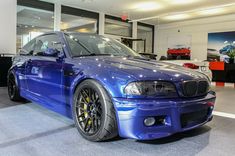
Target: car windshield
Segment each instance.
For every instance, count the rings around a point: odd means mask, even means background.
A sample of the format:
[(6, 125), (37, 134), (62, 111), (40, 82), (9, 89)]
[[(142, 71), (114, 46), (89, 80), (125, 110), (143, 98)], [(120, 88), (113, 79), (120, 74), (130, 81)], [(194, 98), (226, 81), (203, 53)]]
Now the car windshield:
[(137, 57), (141, 57), (141, 55), (140, 55), (130, 48), (121, 43), (120, 42), (113, 39), (107, 38), (103, 36), (88, 34), (66, 34), (66, 37), (69, 44), (70, 50), (71, 48), (72, 57), (88, 56), (107, 55), (114, 56)]

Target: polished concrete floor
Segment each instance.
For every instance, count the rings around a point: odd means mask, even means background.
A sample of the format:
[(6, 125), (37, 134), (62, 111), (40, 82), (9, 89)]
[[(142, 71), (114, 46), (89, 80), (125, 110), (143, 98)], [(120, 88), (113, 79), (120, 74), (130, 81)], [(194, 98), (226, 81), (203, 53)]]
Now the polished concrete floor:
[[(0, 88), (0, 156), (84, 156), (115, 156), (119, 155), (148, 156), (167, 155), (182, 156), (186, 155), (192, 156), (194, 155), (235, 156), (235, 119), (225, 117), (217, 116), (214, 117), (213, 121), (202, 127), (188, 132), (181, 133), (165, 138), (152, 141), (139, 141), (128, 139), (117, 138), (111, 141), (98, 143), (90, 142), (81, 137), (74, 126), (73, 121), (66, 118), (32, 103), (14, 103), (8, 100), (6, 92), (6, 88)], [(217, 92), (217, 97), (216, 111), (235, 114), (235, 89), (229, 88), (214, 88)]]

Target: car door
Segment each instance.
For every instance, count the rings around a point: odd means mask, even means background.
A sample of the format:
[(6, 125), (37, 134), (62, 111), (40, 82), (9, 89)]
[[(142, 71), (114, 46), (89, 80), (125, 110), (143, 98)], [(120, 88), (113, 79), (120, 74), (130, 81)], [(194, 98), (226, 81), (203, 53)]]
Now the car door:
[(20, 88), (21, 88), (21, 90), (25, 91), (27, 88), (26, 80), (25, 76), (26, 72), (25, 69), (27, 62), (28, 59), (32, 53), (33, 52), (36, 40), (37, 39), (33, 39), (22, 48), (19, 53), (20, 55), (16, 57), (13, 59), (13, 63), (16, 63), (17, 68), (17, 72), (16, 72)]
[(47, 55), (46, 54), (47, 51), (55, 49), (63, 53), (63, 49), (61, 45), (61, 42), (59, 38), (56, 34), (49, 34), (38, 37), (36, 40), (36, 43), (34, 51), (34, 56), (31, 56), (28, 61), (26, 67), (26, 78), (28, 89), (28, 90), (31, 94), (32, 92), (33, 98), (37, 98), (34, 100), (39, 100), (43, 103), (51, 106), (54, 107), (53, 104), (57, 103), (61, 103), (62, 85), (62, 76), (63, 70), (62, 72), (63, 61), (59, 60), (57, 56)]

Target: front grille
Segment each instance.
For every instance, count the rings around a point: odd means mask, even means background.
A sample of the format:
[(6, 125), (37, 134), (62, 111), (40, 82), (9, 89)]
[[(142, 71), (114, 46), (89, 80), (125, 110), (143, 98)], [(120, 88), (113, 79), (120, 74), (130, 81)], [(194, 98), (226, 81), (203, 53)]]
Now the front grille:
[(201, 81), (186, 81), (182, 83), (183, 96), (188, 97), (201, 96), (207, 94), (209, 87), (209, 86), (208, 82), (204, 80), (199, 80)]
[(180, 118), (181, 122), (181, 127), (184, 128), (190, 126), (191, 126), (202, 123), (203, 122), (207, 119), (208, 113), (208, 109), (204, 109), (202, 110), (193, 112), (181, 114)]
[(199, 81), (198, 84), (198, 91), (197, 92), (199, 95), (204, 94), (208, 92), (209, 85), (207, 81)]

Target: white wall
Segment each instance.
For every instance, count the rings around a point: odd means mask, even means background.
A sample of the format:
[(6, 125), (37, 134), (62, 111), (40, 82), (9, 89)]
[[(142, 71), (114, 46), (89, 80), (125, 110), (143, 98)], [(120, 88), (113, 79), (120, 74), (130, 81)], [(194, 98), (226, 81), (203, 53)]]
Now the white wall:
[(16, 5), (16, 0), (1, 0), (0, 3), (0, 53), (15, 53), (16, 51)]
[(156, 48), (157, 48), (155, 52), (159, 57), (163, 55), (167, 56), (166, 55), (167, 48), (167, 40), (168, 36), (174, 36), (179, 37), (182, 35), (191, 35), (192, 37), (192, 44), (191, 48), (192, 52), (191, 57), (193, 59), (206, 60), (207, 56), (208, 33), (213, 32), (218, 32), (235, 31), (235, 14), (231, 15), (229, 15), (213, 17), (200, 19), (181, 22), (178, 22), (167, 24), (156, 26), (156, 39), (155, 44), (156, 42)]

